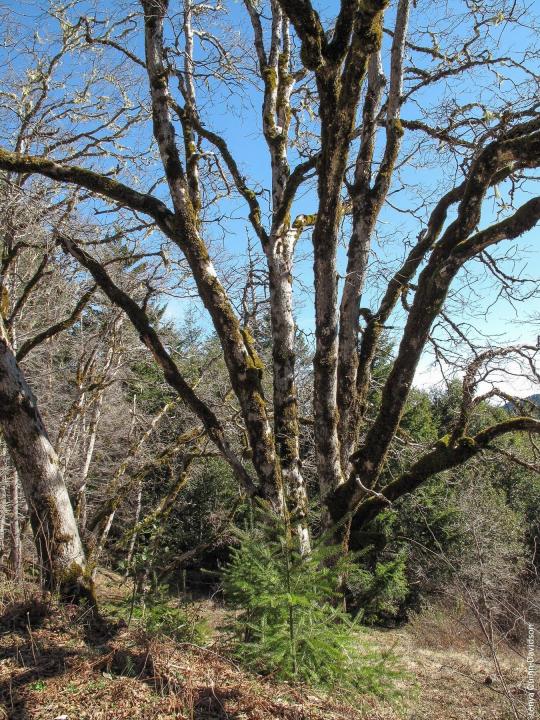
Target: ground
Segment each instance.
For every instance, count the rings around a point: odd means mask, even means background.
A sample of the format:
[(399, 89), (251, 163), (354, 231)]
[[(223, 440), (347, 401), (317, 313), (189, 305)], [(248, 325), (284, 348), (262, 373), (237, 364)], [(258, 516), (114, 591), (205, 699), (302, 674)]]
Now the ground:
[[(407, 672), (401, 683), (402, 696), (392, 704), (366, 696), (351, 706), (302, 687), (281, 684), (249, 674), (222, 654), (217, 638), (205, 648), (147, 634), (135, 621), (128, 629), (123, 622), (90, 624), (88, 611), (74, 606), (63, 608), (36, 598), (35, 587), (29, 586), (23, 594), (20, 588), (3, 594), (0, 634), (0, 720), (213, 720), (324, 720), (503, 720), (513, 717), (488, 655), (474, 631), (459, 620), (431, 610), (400, 630), (366, 630), (366, 640), (381, 648), (392, 649)], [(523, 712), (525, 661), (517, 655), (501, 653), (501, 660), (510, 692), (519, 713)], [(98, 586), (101, 594), (116, 603), (125, 600), (126, 589), (119, 577), (103, 575)], [(224, 611), (214, 604), (202, 603), (196, 612), (205, 614), (213, 626), (219, 625)]]

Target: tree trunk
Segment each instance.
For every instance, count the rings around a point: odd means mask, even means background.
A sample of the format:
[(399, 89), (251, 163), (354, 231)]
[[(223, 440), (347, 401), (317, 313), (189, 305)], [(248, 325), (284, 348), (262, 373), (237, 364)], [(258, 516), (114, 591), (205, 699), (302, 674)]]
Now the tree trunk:
[(17, 581), (22, 580), (23, 574), (22, 558), (21, 539), (21, 532), (19, 520), (19, 479), (16, 471), (12, 470), (10, 474), (10, 493), (11, 509), (12, 513), (10, 527), (10, 539), (11, 543), (9, 561), (10, 576)]
[(7, 510), (6, 484), (5, 463), (5, 455), (4, 458), (4, 466), (0, 475), (0, 571), (2, 570), (5, 548), (5, 530)]
[(90, 423), (87, 432), (89, 436), (81, 480), (77, 493), (76, 506), (76, 513), (79, 526), (83, 535), (87, 520), (87, 508), (86, 497), (87, 481), (94, 452), (98, 426), (100, 421), (103, 398), (103, 390), (100, 390), (95, 400), (95, 404)]
[[(354, 187), (351, 193), (353, 208), (353, 227), (348, 252), (347, 270), (340, 311), (338, 378), (339, 435), (341, 444), (341, 463), (344, 476), (348, 476), (351, 468), (349, 460), (358, 440), (359, 422), (364, 414), (371, 369), (383, 324), (374, 316), (365, 332), (360, 352), (357, 347), (359, 334), (359, 305), (365, 280), (372, 238), (380, 212), (387, 196), (401, 144), (402, 132), (400, 117), (403, 77), (403, 65), (410, 5), (410, 0), (399, 0), (391, 52), (390, 88), (386, 108), (386, 143), (379, 168), (372, 183), (378, 121), (385, 78), (382, 66), (380, 49), (371, 56), (368, 69), (368, 86), (363, 109), (361, 143), (356, 162)], [(362, 368), (358, 376), (359, 362)]]
[[(124, 576), (128, 577), (134, 554), (136, 541), (138, 532), (134, 531), (131, 537), (127, 554), (125, 571)], [(134, 522), (134, 529), (138, 526), (142, 510), (142, 491), (143, 487), (142, 480), (139, 479), (137, 495), (137, 501)]]
[(273, 347), (273, 364), (274, 428), (284, 486), (286, 491), (292, 527), (298, 535), (302, 552), (309, 553), (310, 543), (308, 524), (308, 500), (306, 487), (301, 470), (299, 445), (298, 406), (295, 378), (295, 328), (292, 307), (292, 244), (284, 237), (278, 242), (273, 242), (267, 253), (270, 281), (271, 314)]
[[(259, 70), (265, 87), (262, 114), (263, 131), (271, 158), (272, 182), (272, 227), (267, 241), (262, 242), (268, 264), (272, 336), (272, 350), (274, 425), (275, 440), (286, 496), (285, 513), (289, 513), (292, 531), (297, 534), (302, 552), (306, 554), (311, 550), (308, 524), (308, 501), (306, 485), (301, 470), (299, 440), (298, 403), (295, 376), (295, 325), (293, 313), (292, 277), (295, 245), (302, 230), (292, 227), (290, 220), (290, 202), (286, 190), (291, 171), (287, 155), (287, 139), (291, 120), (290, 100), (295, 81), (290, 70), (291, 60), (291, 45), (289, 24), (277, 3), (272, 3), (272, 29), (268, 58), (261, 47), (258, 52)], [(259, 30), (252, 5), (248, 4), (256, 37)]]
[(34, 396), (17, 363), (2, 324), (0, 324), (0, 425), (9, 453), (22, 485), (28, 506), (32, 528), (45, 587), (58, 592), (65, 599), (86, 599), (94, 602), (93, 587), (87, 576), (86, 560), (68, 493), (59, 466), (59, 461), (47, 434)]
[(276, 509), (282, 508), (284, 503), (281, 472), (277, 460), (262, 382), (263, 366), (249, 338), (242, 334), (241, 327), (226, 291), (218, 277), (198, 227), (198, 215), (191, 201), (188, 184), (175, 140), (175, 131), (169, 112), (170, 96), (163, 44), (163, 25), (168, 5), (167, 0), (143, 0), (145, 23), (145, 51), (152, 103), (153, 129), (163, 164), (175, 213), (170, 237), (185, 255), (202, 301), (210, 315), (221, 344), (232, 385), (241, 407), (252, 452), (252, 462), (259, 479), (259, 492), (273, 503)]

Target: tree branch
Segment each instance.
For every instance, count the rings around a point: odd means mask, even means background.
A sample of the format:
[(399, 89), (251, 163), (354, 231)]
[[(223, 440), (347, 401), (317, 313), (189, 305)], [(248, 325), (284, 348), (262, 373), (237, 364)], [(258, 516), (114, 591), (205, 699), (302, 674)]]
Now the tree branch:
[(90, 272), (95, 281), (111, 301), (125, 312), (140, 336), (141, 341), (146, 345), (163, 371), (165, 379), (176, 391), (203, 424), (209, 436), (227, 460), (249, 493), (254, 493), (255, 489), (252, 480), (226, 439), (224, 429), (214, 412), (196, 394), (181, 374), (176, 364), (168, 353), (146, 314), (133, 299), (114, 283), (101, 264), (81, 248), (71, 239), (62, 234), (59, 240), (66, 253), (71, 255)]
[(88, 303), (96, 290), (96, 284), (85, 293), (82, 296), (72, 312), (68, 317), (43, 331), (31, 339), (25, 341), (16, 354), (17, 361), (20, 362), (36, 347), (45, 341), (64, 331), (73, 326), (80, 316), (84, 308)]
[(540, 195), (530, 200), (523, 205), (511, 216), (473, 235), (456, 246), (454, 253), (467, 259), (479, 253), (489, 246), (506, 239), (513, 239), (532, 229), (540, 221)]
[(32, 291), (36, 286), (44, 275), (50, 257), (45, 253), (36, 271), (24, 288), (19, 298), (16, 302), (12, 311), (8, 319), (6, 319), (5, 324), (7, 328), (11, 327), (16, 316), (28, 299)]
[(173, 231), (174, 215), (163, 202), (151, 195), (141, 193), (107, 176), (82, 167), (65, 165), (41, 156), (23, 155), (0, 149), (0, 168), (8, 172), (31, 173), (36, 173), (60, 182), (74, 184), (85, 188), (121, 205), (146, 214), (153, 218), (168, 235)]
[(429, 478), (443, 471), (451, 469), (469, 460), (483, 451), (490, 449), (490, 444), (496, 439), (506, 434), (514, 432), (527, 432), (540, 435), (540, 421), (529, 417), (519, 417), (507, 420), (489, 427), (472, 437), (461, 437), (454, 446), (447, 445), (448, 437), (439, 441), (433, 450), (422, 457), (404, 474), (381, 490), (382, 497), (372, 496), (360, 501), (353, 513), (351, 529), (351, 537), (361, 528), (387, 506), (388, 501), (394, 501), (404, 495), (412, 492)]
[(314, 9), (309, 0), (280, 0), (280, 4), (292, 23), (302, 43), (302, 59), (306, 67), (311, 70), (317, 70), (324, 62), (324, 55), (327, 50), (327, 43), (323, 27), (318, 14)]
[[(248, 204), (250, 210), (249, 219), (264, 248), (268, 241), (268, 236), (261, 222), (261, 213), (260, 206), (254, 191), (249, 188), (243, 175), (242, 175), (225, 139), (216, 133), (207, 129), (197, 117), (192, 117), (190, 120), (197, 133), (215, 146), (220, 152), (238, 191)], [(182, 122), (187, 116), (186, 111), (178, 103), (171, 99), (170, 104)]]

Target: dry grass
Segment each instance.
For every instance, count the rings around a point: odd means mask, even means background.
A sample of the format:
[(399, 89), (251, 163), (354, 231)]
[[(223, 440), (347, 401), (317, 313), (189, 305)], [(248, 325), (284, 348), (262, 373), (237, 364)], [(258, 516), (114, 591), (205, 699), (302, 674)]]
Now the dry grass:
[(243, 671), (212, 650), (149, 638), (139, 630), (129, 630), (124, 627), (91, 623), (88, 614), (76, 607), (60, 607), (38, 600), (35, 613), (27, 601), (6, 604), (0, 622), (0, 717), (15, 720), (51, 720), (58, 718), (73, 720), (125, 720), (205, 719), (267, 720), (278, 718), (285, 720), (341, 720), (368, 717), (378, 720), (382, 715), (360, 715), (355, 709), (300, 688), (264, 681)]
[[(501, 682), (496, 675), (492, 656), (483, 640), (474, 620), (465, 613), (460, 613), (449, 609), (431, 608), (415, 618), (405, 627), (398, 630), (386, 631), (371, 630), (370, 635), (373, 642), (384, 648), (391, 646), (418, 683), (416, 693), (405, 712), (405, 717), (414, 720), (505, 720), (515, 718)], [(526, 678), (526, 662), (518, 647), (514, 649), (502, 642), (497, 649), (497, 653), (504, 679), (519, 717), (527, 719), (525, 686)]]
[[(87, 612), (77, 607), (60, 608), (44, 598), (35, 600), (35, 587), (12, 588), (4, 585), (0, 594), (0, 719), (21, 720), (167, 720), (172, 718), (191, 720), (382, 720), (505, 720), (510, 716), (489, 659), (472, 631), (446, 613), (426, 613), (404, 629), (388, 631), (368, 630), (369, 640), (384, 649), (393, 647), (411, 674), (404, 687), (404, 698), (399, 707), (392, 707), (372, 698), (365, 698), (362, 707), (353, 708), (304, 688), (264, 680), (241, 669), (212, 649), (205, 649), (149, 637), (138, 629), (128, 630), (123, 624), (92, 624)], [(524, 673), (524, 663), (509, 654), (502, 658), (507, 676), (519, 702)], [(100, 590), (107, 594), (114, 585), (120, 601), (130, 590), (113, 578), (99, 580)]]

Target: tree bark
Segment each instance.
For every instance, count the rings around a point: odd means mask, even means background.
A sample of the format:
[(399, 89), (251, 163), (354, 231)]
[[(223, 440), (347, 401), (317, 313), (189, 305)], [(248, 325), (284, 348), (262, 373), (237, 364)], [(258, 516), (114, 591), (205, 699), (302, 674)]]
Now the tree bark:
[(5, 550), (5, 535), (7, 511), (7, 495), (6, 491), (7, 479), (7, 475), (6, 454), (3, 448), (0, 456), (3, 462), (3, 466), (0, 475), (0, 571), (2, 570)]
[(358, 351), (359, 323), (359, 307), (366, 274), (373, 233), (381, 210), (388, 193), (403, 134), (400, 121), (404, 54), (410, 5), (410, 0), (399, 0), (391, 52), (390, 86), (386, 108), (386, 143), (379, 169), (372, 182), (378, 118), (385, 79), (379, 51), (371, 56), (368, 71), (368, 86), (363, 109), (361, 143), (355, 166), (354, 184), (351, 190), (353, 213), (353, 228), (349, 244), (347, 269), (340, 310), (339, 348), (338, 359), (338, 385), (339, 433), (342, 471), (346, 478), (350, 470), (350, 457), (357, 443), (359, 431), (359, 423), (364, 413), (365, 399), (361, 384), (357, 394), (357, 378), (359, 362), (363, 362), (362, 373), (369, 379), (373, 357)]
[(10, 534), (10, 541), (9, 570), (11, 577), (16, 581), (21, 581), (23, 576), (22, 552), (21, 543), (21, 529), (19, 519), (19, 480), (16, 470), (10, 471), (10, 491), (11, 511)]
[[(126, 558), (126, 564), (124, 576), (128, 577), (134, 554), (135, 546), (138, 532), (134, 530), (131, 537)], [(142, 479), (138, 481), (137, 495), (136, 510), (134, 520), (134, 529), (138, 526), (142, 510), (142, 494), (143, 486)]]
[(86, 496), (87, 482), (94, 452), (98, 426), (100, 421), (104, 390), (100, 390), (94, 400), (95, 404), (90, 422), (86, 432), (89, 437), (85, 456), (85, 460), (79, 487), (77, 491), (76, 508), (76, 514), (82, 534), (86, 526), (87, 518), (87, 500)]
[[(263, 133), (270, 153), (272, 174), (272, 202), (273, 218), (271, 232), (263, 244), (268, 266), (271, 319), (274, 420), (275, 439), (287, 501), (287, 509), (290, 515), (291, 528), (298, 536), (302, 553), (310, 552), (310, 542), (307, 518), (308, 512), (308, 500), (306, 486), (301, 470), (299, 443), (298, 405), (295, 377), (295, 323), (293, 313), (292, 277), (295, 245), (300, 231), (291, 226), (289, 217), (290, 203), (286, 193), (290, 170), (287, 154), (287, 143), (290, 121), (290, 98), (294, 84), (290, 69), (290, 44), (289, 23), (275, 1), (272, 5), (272, 29), (269, 54), (267, 58), (262, 42), (258, 50), (259, 69), (264, 82), (264, 99), (262, 109)], [(258, 17), (253, 6), (247, 1), (256, 38), (259, 34)]]
[(94, 603), (93, 587), (87, 576), (86, 560), (68, 493), (59, 466), (59, 461), (45, 429), (35, 398), (16, 360), (1, 322), (0, 327), (0, 425), (10, 456), (19, 476), (25, 495), (39, 560), (42, 568), (44, 586), (59, 593), (65, 599), (86, 599)]
[[(504, 239), (512, 239), (532, 229), (540, 220), (540, 197), (533, 198), (517, 209), (513, 215), (480, 231), (475, 231), (480, 220), (481, 206), (487, 190), (502, 173), (508, 176), (516, 165), (527, 166), (540, 158), (540, 132), (529, 133), (532, 124), (525, 123), (520, 127), (513, 128), (506, 137), (491, 143), (478, 155), (471, 167), (465, 183), (444, 197), (441, 207), (434, 210), (428, 230), (411, 252), (404, 267), (405, 272), (391, 281), (382, 302), (375, 327), (380, 333), (380, 319), (393, 307), (403, 285), (410, 276), (409, 269), (417, 267), (425, 253), (431, 248), (441, 230), (449, 203), (460, 199), (456, 218), (448, 227), (433, 249), (429, 260), (419, 276), (414, 298), (410, 308), (396, 358), (383, 388), (379, 410), (362, 446), (351, 458), (353, 470), (348, 479), (326, 502), (335, 522), (354, 511), (359, 516), (358, 508), (367, 492), (372, 506), (376, 504), (374, 499), (382, 494), (374, 491), (381, 475), (390, 445), (398, 428), (411, 387), (416, 369), (434, 320), (440, 314), (452, 281), (466, 261), (487, 247)], [(398, 481), (390, 487), (408, 492), (409, 483)], [(389, 497), (383, 489), (382, 502)]]
[(142, 0), (145, 23), (145, 50), (152, 105), (153, 128), (174, 208), (174, 232), (169, 235), (186, 256), (201, 298), (211, 317), (222, 347), (232, 386), (239, 401), (253, 454), (252, 461), (259, 479), (261, 493), (272, 502), (276, 509), (282, 509), (284, 500), (280, 467), (277, 459), (262, 386), (262, 364), (249, 338), (243, 333), (226, 291), (219, 280), (205, 244), (199, 232), (197, 210), (191, 200), (189, 186), (179, 154), (169, 110), (171, 103), (163, 45), (163, 23), (168, 7), (168, 0)]

